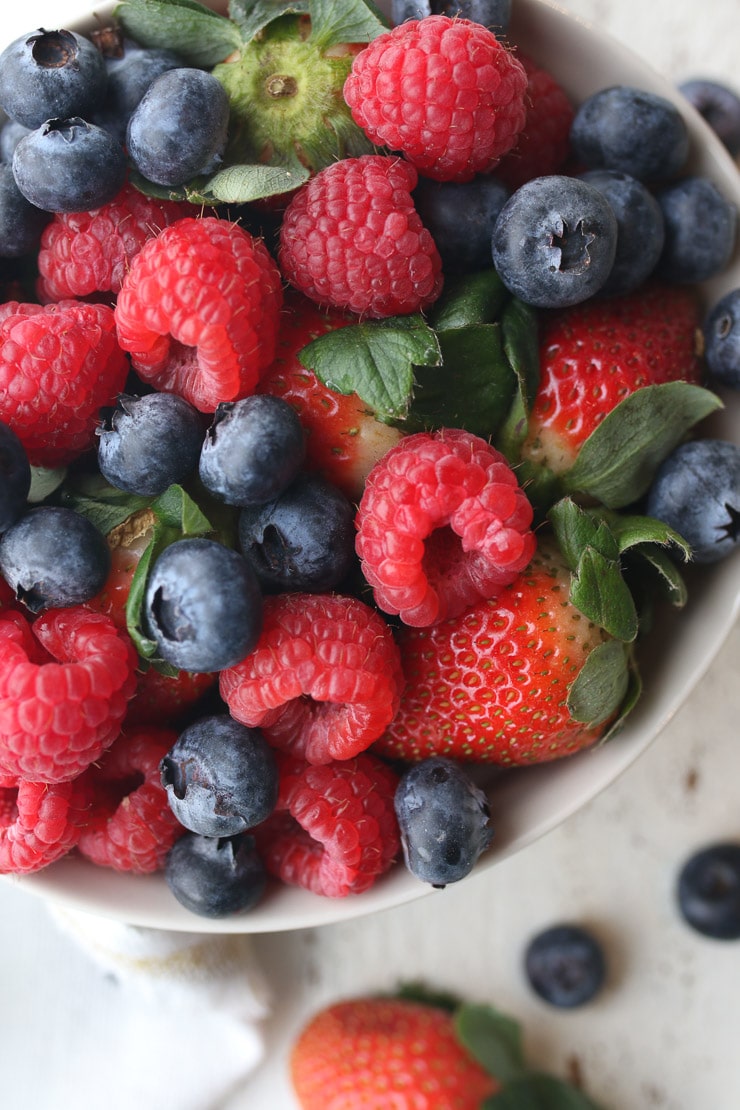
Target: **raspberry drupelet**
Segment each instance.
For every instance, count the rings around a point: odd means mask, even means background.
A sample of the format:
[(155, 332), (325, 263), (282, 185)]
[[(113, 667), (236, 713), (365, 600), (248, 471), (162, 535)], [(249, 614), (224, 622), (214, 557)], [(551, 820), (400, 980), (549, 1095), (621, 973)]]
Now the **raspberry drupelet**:
[(140, 377), (160, 391), (179, 394), (202, 412), (213, 412), (219, 402), (237, 400), (253, 392), (262, 371), (273, 362), (283, 290), (279, 270), (262, 242), (237, 224), (217, 217), (185, 218), (170, 225), (145, 243), (132, 262), (117, 299), (115, 314), (119, 343), (131, 356), (133, 365)]
[(421, 20), (409, 20), (373, 40), (355, 59), (344, 87), (344, 95), (355, 121), (375, 144), (399, 152), (424, 175), (442, 181), (469, 181), (478, 173), (490, 172), (501, 157), (512, 148), (525, 123), (527, 78), (523, 66), (489, 29), (470, 20), (431, 15)]
[(89, 817), (92, 793), (84, 776), (65, 782), (52, 784), (0, 776), (0, 874), (19, 874), (36, 872), (61, 858), (76, 846)]

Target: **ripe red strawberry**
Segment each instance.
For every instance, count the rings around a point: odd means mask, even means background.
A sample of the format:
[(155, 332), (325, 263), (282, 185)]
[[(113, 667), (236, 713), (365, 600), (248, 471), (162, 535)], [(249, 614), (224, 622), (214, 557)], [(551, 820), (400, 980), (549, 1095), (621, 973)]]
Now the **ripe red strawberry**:
[(414, 760), (438, 754), (463, 760), (504, 764), (532, 764), (560, 758), (592, 744), (604, 731), (605, 723), (592, 728), (572, 719), (567, 702), (569, 691), (591, 651), (610, 637), (580, 613), (569, 600), (570, 572), (557, 548), (545, 541), (540, 544), (530, 566), (494, 600), (479, 602), (455, 619), (424, 629), (403, 628), (398, 637), (406, 680), (399, 710), (384, 736), (372, 748), (378, 755)]
[(485, 1099), (499, 1090), (499, 1082), (479, 1065), (457, 1039), (452, 1015), (441, 1008), (397, 998), (361, 998), (338, 1002), (317, 1013), (300, 1034), (291, 1054), (291, 1077), (301, 1110), (325, 1110), (329, 1106), (344, 1110), (463, 1110), (480, 1110)]
[(701, 320), (695, 292), (685, 287), (656, 284), (625, 296), (591, 301), (543, 316), (540, 339), (540, 381), (521, 454), (536, 464), (546, 466), (555, 474), (565, 473), (572, 465), (583, 442), (621, 400), (643, 387), (680, 380), (696, 383), (701, 379), (696, 339)]
[(262, 376), (256, 391), (282, 397), (296, 409), (306, 432), (306, 467), (319, 473), (353, 499), (359, 499), (367, 475), (379, 458), (402, 437), (399, 430), (377, 420), (357, 394), (340, 394), (324, 385), (313, 372), (302, 365), (297, 355), (303, 347), (326, 332), (357, 321), (338, 311), (322, 310), (310, 300), (295, 292), (287, 292), (280, 320), (276, 358)]

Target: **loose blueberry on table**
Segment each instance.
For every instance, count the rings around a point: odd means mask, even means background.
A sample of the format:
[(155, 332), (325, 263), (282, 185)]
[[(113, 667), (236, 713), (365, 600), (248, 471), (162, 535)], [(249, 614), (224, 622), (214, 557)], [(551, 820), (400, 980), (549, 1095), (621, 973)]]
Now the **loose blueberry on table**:
[[(295, 13), (284, 4), (217, 14), (193, 1), (125, 0), (89, 37), (63, 29), (30, 31), (0, 54), (0, 151), (0, 460), (5, 478), (0, 507), (0, 871), (32, 873), (71, 852), (117, 871), (162, 872), (175, 898), (197, 915), (247, 913), (280, 881), (329, 898), (362, 894), (403, 858), (415, 877), (437, 887), (463, 879), (489, 847), (497, 821), (477, 777), (568, 757), (614, 735), (639, 694), (645, 604), (683, 606), (689, 588), (681, 564), (729, 558), (737, 544), (740, 448), (704, 434), (704, 422), (722, 403), (703, 383), (736, 384), (735, 290), (717, 307), (703, 304), (698, 283), (723, 273), (735, 249), (737, 212), (712, 181), (689, 171), (687, 129), (675, 105), (642, 89), (612, 86), (575, 105), (542, 56), (529, 57), (509, 37), (509, 3), (394, 3), (392, 24), (362, 0)], [(568, 998), (596, 989), (600, 964), (594, 951)], [(701, 209), (700, 234), (684, 235), (684, 222)]]

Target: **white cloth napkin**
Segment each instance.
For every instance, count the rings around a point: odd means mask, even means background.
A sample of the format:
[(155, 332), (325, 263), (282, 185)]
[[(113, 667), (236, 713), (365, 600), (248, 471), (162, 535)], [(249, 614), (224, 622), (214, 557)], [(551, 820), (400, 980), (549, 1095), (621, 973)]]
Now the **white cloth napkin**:
[(264, 1041), (261, 1024), (270, 1012), (269, 988), (257, 963), (249, 936), (170, 932), (140, 928), (57, 907), (52, 911), (59, 928), (85, 951), (118, 984), (112, 995), (107, 1033), (86, 1053), (69, 1055), (69, 1074), (56, 1077), (56, 1086), (76, 1088), (80, 1095), (74, 1105), (81, 1110), (188, 1110), (215, 1110), (247, 1077), (264, 1056)]

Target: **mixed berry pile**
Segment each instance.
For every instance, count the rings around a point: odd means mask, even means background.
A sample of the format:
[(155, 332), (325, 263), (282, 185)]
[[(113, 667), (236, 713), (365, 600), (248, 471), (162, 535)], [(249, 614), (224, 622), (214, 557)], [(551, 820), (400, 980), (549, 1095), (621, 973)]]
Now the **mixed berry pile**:
[(639, 646), (659, 605), (686, 603), (685, 560), (709, 564), (734, 552), (740, 537), (740, 447), (705, 434), (703, 421), (722, 405), (716, 387), (740, 387), (740, 290), (707, 307), (699, 286), (726, 268), (734, 254), (737, 211), (709, 179), (689, 172), (687, 126), (672, 101), (622, 85), (573, 104), (542, 58), (526, 57), (508, 34), (509, 4), (394, 4), (392, 27), (361, 0), (296, 15), (292, 5), (233, 2), (226, 16), (194, 4), (125, 0), (111, 25), (85, 36), (67, 29), (30, 31), (0, 55), (0, 274), (0, 872), (34, 872), (72, 851), (101, 866), (140, 873), (162, 870), (177, 900), (197, 914), (223, 917), (258, 905), (271, 877), (331, 898), (364, 892), (400, 858), (417, 878), (440, 887), (468, 875), (494, 834), (475, 766), (520, 767), (566, 757), (613, 736), (640, 694)]

